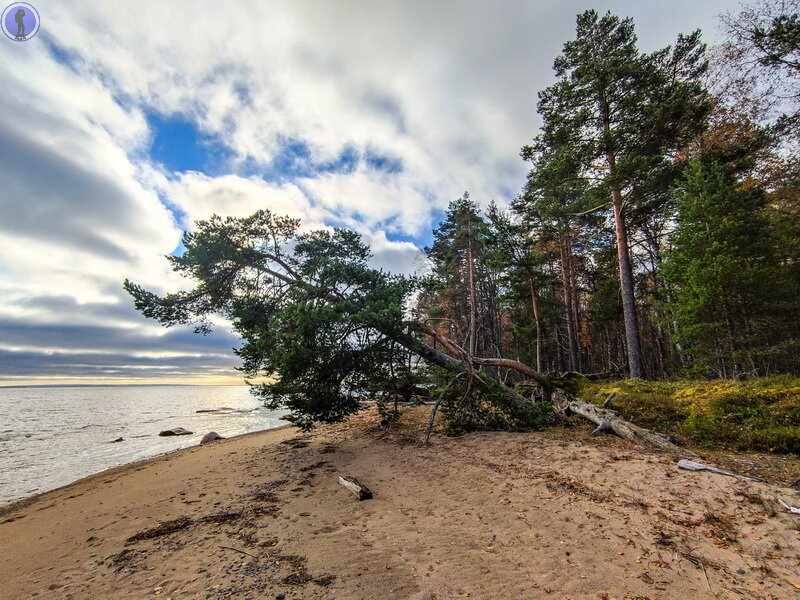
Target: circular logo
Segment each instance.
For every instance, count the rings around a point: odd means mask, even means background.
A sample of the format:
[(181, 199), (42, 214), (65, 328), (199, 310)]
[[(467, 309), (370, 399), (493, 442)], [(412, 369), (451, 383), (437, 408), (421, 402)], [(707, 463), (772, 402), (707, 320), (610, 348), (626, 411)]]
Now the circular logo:
[(5, 8), (0, 19), (0, 26), (7, 37), (15, 41), (26, 41), (37, 35), (40, 25), (40, 18), (38, 13), (34, 7), (26, 2), (14, 2)]

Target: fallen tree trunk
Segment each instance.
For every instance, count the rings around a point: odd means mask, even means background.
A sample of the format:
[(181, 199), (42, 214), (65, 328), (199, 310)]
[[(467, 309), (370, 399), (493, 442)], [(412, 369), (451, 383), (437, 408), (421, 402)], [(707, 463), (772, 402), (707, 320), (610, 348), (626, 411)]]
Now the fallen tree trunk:
[(684, 459), (679, 461), (678, 466), (679, 468), (691, 471), (707, 471), (723, 475), (759, 482), (764, 482), (767, 481), (761, 478), (744, 475), (693, 461)]
[(616, 411), (595, 405), (562, 392), (556, 392), (557, 399), (554, 406), (558, 411), (568, 415), (572, 413), (580, 415), (598, 425), (597, 431), (610, 433), (642, 445), (654, 447), (667, 452), (696, 457), (695, 453), (674, 444), (667, 435), (640, 427), (620, 417)]
[(552, 385), (548, 379), (530, 367), (516, 360), (501, 358), (492, 358), (472, 357), (473, 364), (483, 366), (491, 366), (515, 370), (532, 379), (538, 383), (546, 392), (552, 391)]
[[(460, 356), (460, 360), (435, 349), (412, 337), (418, 346), (417, 351), (425, 358), (455, 373), (464, 373), (469, 369), (465, 363), (468, 359), (475, 366), (492, 366), (513, 369), (534, 380), (543, 390), (546, 396), (554, 400), (554, 409), (558, 412), (566, 414), (575, 413), (597, 424), (596, 433), (611, 433), (639, 444), (656, 448), (668, 452), (686, 456), (697, 457), (695, 453), (674, 444), (667, 435), (640, 427), (620, 417), (617, 412), (611, 409), (595, 405), (555, 389), (547, 378), (523, 363), (514, 360), (498, 358), (469, 357), (460, 346), (427, 327), (423, 331), (438, 340), (447, 349)], [(519, 407), (531, 406), (530, 401), (509, 387), (506, 391), (506, 397)]]

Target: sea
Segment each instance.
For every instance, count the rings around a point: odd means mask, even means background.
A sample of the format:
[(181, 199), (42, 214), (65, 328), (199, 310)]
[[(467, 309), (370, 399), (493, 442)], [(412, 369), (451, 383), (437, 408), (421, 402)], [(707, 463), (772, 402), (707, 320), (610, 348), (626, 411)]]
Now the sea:
[[(248, 386), (183, 386), (155, 385), (148, 386), (5, 387), (0, 387), (0, 505), (59, 487), (106, 469), (199, 444), (201, 437), (212, 430), (225, 437), (286, 425), (280, 418), (286, 411), (269, 411), (251, 394)], [(180, 426), (195, 433), (186, 436), (160, 437), (158, 432)]]

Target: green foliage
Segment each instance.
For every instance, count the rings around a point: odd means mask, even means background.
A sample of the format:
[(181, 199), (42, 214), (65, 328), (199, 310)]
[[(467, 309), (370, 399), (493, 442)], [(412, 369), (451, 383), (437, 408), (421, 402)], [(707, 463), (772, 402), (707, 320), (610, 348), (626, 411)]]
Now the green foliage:
[(449, 435), (458, 435), (474, 431), (493, 430), (520, 431), (529, 431), (542, 429), (554, 423), (555, 416), (551, 403), (539, 402), (524, 410), (511, 403), (504, 394), (504, 385), (493, 379), (485, 379), (485, 383), (477, 381), (467, 389), (467, 383), (462, 380), (444, 390), (438, 390), (437, 394), (444, 393), (441, 411), (447, 422), (445, 432)]
[(582, 389), (585, 398), (600, 403), (612, 392), (616, 394), (611, 404), (624, 416), (642, 426), (665, 432), (677, 433), (685, 441), (710, 448), (723, 446), (735, 449), (800, 454), (800, 379), (785, 376), (737, 382), (725, 380), (654, 382), (631, 380), (589, 385)]
[[(476, 326), (474, 345), (477, 355), (488, 355), (493, 346), (499, 346), (497, 321), (497, 290), (490, 256), (492, 252), (490, 230), (477, 204), (465, 193), (462, 197), (450, 203), (443, 220), (433, 232), (434, 242), (423, 250), (432, 267), (431, 276), (426, 280), (425, 293), (419, 304), (433, 325), (446, 332), (448, 337), (466, 346), (470, 319), (470, 313), (473, 309)], [(475, 307), (471, 303), (470, 277), (474, 277)]]
[(554, 376), (549, 379), (554, 388), (559, 389), (576, 396), (580, 396), (583, 389), (590, 385), (589, 381), (583, 374), (576, 372), (568, 372), (560, 376)]
[(405, 301), (416, 285), (415, 281), (368, 268), (369, 251), (357, 233), (345, 230), (297, 232), (298, 221), (261, 211), (242, 219), (213, 217), (196, 223), (195, 230), (184, 237), (185, 254), (170, 259), (175, 270), (195, 280), (194, 290), (160, 297), (130, 282), (124, 283), (140, 311), (166, 325), (197, 322), (199, 331), (209, 331), (209, 316), (219, 313), (232, 321), (244, 344), (234, 352), (243, 360), (241, 369), (248, 378), (267, 378), (267, 382), (252, 388), (270, 408), (289, 407), (298, 426), (308, 428), (315, 422), (337, 421), (359, 409), (362, 401), (417, 383), (419, 373), (411, 370), (408, 327), (404, 322)]
[(745, 373), (753, 375), (779, 371), (796, 364), (797, 340), (799, 336), (797, 295), (800, 290), (791, 262), (780, 259), (781, 250), (774, 225), (766, 216), (767, 194), (760, 186), (740, 183), (729, 167), (709, 157), (692, 160), (677, 191), (678, 209), (677, 226), (664, 266), (664, 276), (673, 288), (673, 301), (670, 306), (679, 327), (679, 337), (692, 357), (690, 375), (717, 375), (737, 377)]
[(650, 202), (663, 203), (668, 181), (676, 165), (669, 157), (671, 150), (681, 147), (703, 130), (710, 107), (708, 97), (699, 80), (707, 67), (699, 31), (678, 38), (675, 44), (648, 54), (639, 51), (632, 19), (620, 19), (611, 13), (601, 16), (593, 9), (578, 15), (576, 38), (565, 43), (561, 54), (553, 65), (559, 82), (540, 93), (539, 111), (546, 123), (534, 147), (523, 149), (523, 157), (540, 158), (538, 170), (540, 178), (577, 186), (575, 174), (586, 175), (613, 155), (615, 163), (591, 174), (595, 182), (591, 187), (595, 205), (609, 200), (609, 190), (616, 189), (629, 191), (628, 205), (641, 210)]
[(766, 66), (787, 66), (800, 72), (800, 15), (794, 14), (780, 14), (773, 17), (771, 22), (766, 26), (757, 23), (750, 32), (752, 41), (761, 53), (759, 61)]

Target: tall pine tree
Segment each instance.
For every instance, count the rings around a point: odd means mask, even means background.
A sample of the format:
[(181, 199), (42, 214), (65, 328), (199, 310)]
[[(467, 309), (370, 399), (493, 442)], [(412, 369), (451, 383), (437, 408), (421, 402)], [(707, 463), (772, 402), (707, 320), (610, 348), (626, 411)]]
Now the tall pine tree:
[(578, 16), (576, 40), (568, 42), (554, 64), (558, 82), (540, 94), (539, 110), (545, 121), (541, 138), (548, 146), (561, 145), (560, 152), (579, 161), (582, 175), (593, 182), (593, 193), (612, 207), (630, 376), (644, 377), (644, 371), (634, 286), (634, 274), (629, 247), (627, 211), (651, 201), (655, 189), (661, 189), (674, 170), (673, 154), (702, 129), (708, 109), (706, 95), (698, 80), (706, 68), (699, 32), (679, 37), (675, 45), (650, 54), (642, 53), (638, 48), (632, 20), (619, 18), (609, 13), (601, 17), (593, 9)]

